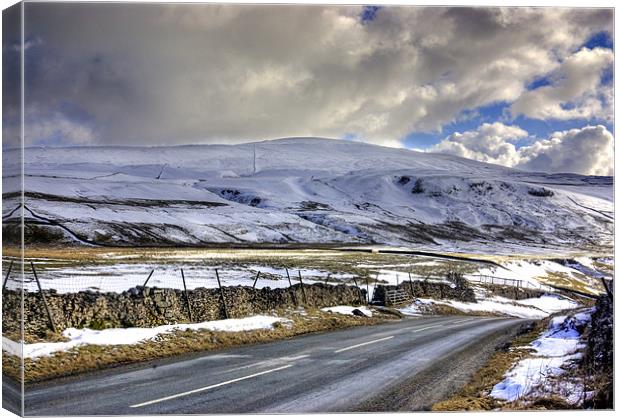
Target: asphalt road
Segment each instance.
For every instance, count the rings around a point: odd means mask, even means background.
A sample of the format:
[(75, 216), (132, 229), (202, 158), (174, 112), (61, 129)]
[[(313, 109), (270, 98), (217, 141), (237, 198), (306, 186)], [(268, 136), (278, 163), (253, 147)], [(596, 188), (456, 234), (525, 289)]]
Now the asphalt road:
[(25, 415), (106, 415), (129, 414), (150, 415), (154, 414), (267, 413), (337, 412), (353, 410), (415, 376), (439, 363), (450, 368), (458, 368), (459, 364), (450, 364), (451, 356), (485, 341), (503, 330), (514, 329), (525, 321), (519, 319), (449, 316), (437, 317), (409, 318), (369, 327), (358, 327), (251, 346), (246, 346), (190, 358), (159, 362), (147, 368), (120, 368), (63, 381), (53, 381), (26, 389)]

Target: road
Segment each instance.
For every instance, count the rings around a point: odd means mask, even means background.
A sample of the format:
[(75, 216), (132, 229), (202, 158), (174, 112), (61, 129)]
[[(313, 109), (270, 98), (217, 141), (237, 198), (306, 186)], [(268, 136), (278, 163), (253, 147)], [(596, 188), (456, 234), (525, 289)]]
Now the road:
[[(492, 337), (517, 328), (525, 320), (504, 318), (446, 316), (410, 318), (367, 327), (357, 327), (251, 346), (245, 346), (188, 358), (158, 362), (142, 368), (120, 368), (37, 385), (26, 389), (25, 415), (84, 415), (151, 414), (272, 413), (330, 412), (357, 410), (362, 405), (371, 405), (370, 409), (392, 409), (384, 399), (373, 407), (373, 399), (378, 399), (417, 375), (440, 365), (449, 373), (470, 361), (469, 357), (457, 359), (456, 355), (470, 347), (473, 357), (485, 343), (492, 352)], [(426, 387), (433, 389), (433, 379)]]

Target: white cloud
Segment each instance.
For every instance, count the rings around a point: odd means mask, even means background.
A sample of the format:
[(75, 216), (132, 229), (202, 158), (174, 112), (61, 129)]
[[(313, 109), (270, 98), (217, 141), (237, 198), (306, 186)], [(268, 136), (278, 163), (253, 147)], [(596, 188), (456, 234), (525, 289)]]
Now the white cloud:
[(613, 136), (603, 125), (591, 126), (553, 133), (549, 139), (538, 140), (529, 145), (517, 149), (512, 142), (527, 137), (529, 133), (518, 127), (496, 123), (481, 125), (477, 130), (460, 133), (454, 133), (427, 151), (446, 153), (490, 163), (498, 164), (530, 171), (539, 171), (552, 173), (565, 172), (589, 175), (614, 175), (613, 155)]
[(550, 75), (551, 84), (527, 92), (520, 96), (511, 106), (511, 113), (515, 116), (522, 114), (528, 117), (538, 119), (590, 119), (594, 118), (611, 120), (613, 116), (611, 99), (613, 94), (611, 85), (601, 86), (601, 74), (613, 64), (614, 54), (610, 49), (599, 48), (591, 49), (583, 48), (566, 59), (557, 70)]
[(462, 157), (500, 165), (511, 166), (518, 164), (520, 157), (515, 145), (511, 142), (527, 136), (529, 134), (524, 130), (515, 126), (508, 126), (498, 122), (491, 124), (485, 123), (476, 130), (463, 133), (454, 133), (429, 150), (431, 151), (448, 153)]
[(538, 141), (531, 145), (520, 149), (521, 161), (516, 167), (532, 171), (555, 172), (568, 172), (592, 175), (602, 175), (611, 176), (614, 172), (614, 163), (613, 136), (603, 125), (597, 125), (560, 132), (555, 132), (549, 139)]

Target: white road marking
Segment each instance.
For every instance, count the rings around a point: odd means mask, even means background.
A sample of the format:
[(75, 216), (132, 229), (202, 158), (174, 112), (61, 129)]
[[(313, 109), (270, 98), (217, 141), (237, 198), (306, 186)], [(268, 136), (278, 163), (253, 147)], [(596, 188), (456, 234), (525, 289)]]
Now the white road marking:
[(443, 326), (445, 324), (438, 324), (440, 325), (435, 325), (426, 327), (413, 330), (410, 332), (414, 333), (426, 330)]
[(390, 336), (383, 338), (366, 342), (347, 347), (339, 349), (334, 351), (334, 353), (338, 353), (350, 350), (356, 348), (383, 341), (388, 340), (394, 338), (394, 336)]
[(305, 355), (300, 355), (293, 357), (283, 357), (279, 358), (279, 360), (290, 361), (298, 360), (301, 359), (306, 358), (310, 356), (309, 354)]
[(249, 379), (274, 372), (286, 369), (294, 366), (290, 364), (281, 367), (264, 371), (250, 375), (234, 379), (216, 384), (181, 393), (145, 402), (129, 406), (132, 408), (142, 407), (169, 400), (205, 391), (227, 385), (237, 382)]
[(452, 324), (457, 324), (466, 322), (474, 320), (474, 318), (468, 318), (468, 319), (452, 322)]

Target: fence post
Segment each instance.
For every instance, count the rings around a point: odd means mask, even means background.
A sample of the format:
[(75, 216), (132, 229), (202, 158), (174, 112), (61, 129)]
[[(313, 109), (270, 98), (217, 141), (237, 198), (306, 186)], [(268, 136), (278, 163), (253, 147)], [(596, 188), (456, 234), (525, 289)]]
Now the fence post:
[(292, 286), (292, 284), (289, 273), (288, 268), (285, 268), (287, 277), (289, 284), (289, 288), (293, 298), (293, 301), (296, 307), (298, 304), (296, 294)]
[(369, 285), (369, 279), (367, 275), (366, 277), (367, 294), (367, 303), (370, 304), (370, 300)]
[(220, 281), (219, 274), (217, 269), (215, 269), (216, 278), (218, 283), (218, 285), (220, 292), (222, 303), (224, 311), (225, 319), (229, 319), (228, 311), (226, 303), (223, 289)]
[(147, 278), (142, 287), (146, 287), (146, 286), (149, 281), (151, 277), (154, 272), (154, 269), (152, 269)]
[(328, 281), (330, 277), (331, 273), (327, 273), (329, 274), (327, 275), (325, 280), (324, 283), (326, 286), (328, 283)]
[(412, 273), (408, 272), (409, 281), (410, 285), (410, 289), (411, 291), (412, 297), (416, 297), (414, 295), (413, 283), (412, 281), (411, 274)]
[(306, 305), (308, 304), (306, 295), (304, 285), (302, 280), (302, 276), (300, 270), (298, 270), (298, 274), (301, 286), (303, 298)]
[(194, 322), (193, 320), (193, 316), (190, 302), (186, 286), (186, 283), (183, 270), (181, 267), (181, 272), (184, 290), (184, 294), (186, 302), (189, 315), (190, 322)]
[(217, 280), (217, 285), (220, 289), (220, 296), (222, 299), (222, 305), (224, 308), (224, 316), (227, 320), (228, 318), (228, 308), (226, 305), (226, 299), (224, 299), (224, 289), (222, 289), (222, 284), (220, 281), (220, 275), (217, 271), (217, 269), (215, 269), (215, 277)]
[(52, 314), (48, 305), (39, 280), (33, 263), (31, 260), (30, 264), (39, 290), (48, 318), (51, 328), (54, 333), (58, 332), (57, 331), (53, 318)]
[(7, 283), (9, 277), (13, 266), (13, 260), (11, 260), (8, 270), (3, 283), (2, 292), (4, 293)]
[(358, 290), (359, 303), (361, 304), (363, 303), (362, 300), (363, 299), (362, 296), (361, 288), (358, 285), (357, 281), (355, 277), (353, 277), (353, 280), (355, 285)]
[(258, 271), (255, 279), (253, 283), (253, 289), (255, 289), (255, 287), (259, 278), (260, 274), (260, 271)]

